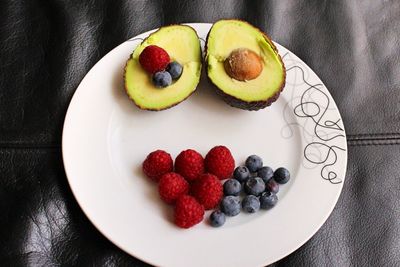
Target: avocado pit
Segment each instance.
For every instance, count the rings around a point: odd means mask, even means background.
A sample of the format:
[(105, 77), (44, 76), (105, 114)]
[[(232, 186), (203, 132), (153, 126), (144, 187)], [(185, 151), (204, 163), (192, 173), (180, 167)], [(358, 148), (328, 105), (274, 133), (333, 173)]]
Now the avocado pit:
[(224, 64), (224, 68), (227, 74), (232, 78), (241, 81), (245, 81), (252, 80), (258, 77), (262, 71), (263, 67), (261, 58), (253, 51), (249, 49), (244, 48), (240, 48), (232, 51), (229, 56), (225, 59)]

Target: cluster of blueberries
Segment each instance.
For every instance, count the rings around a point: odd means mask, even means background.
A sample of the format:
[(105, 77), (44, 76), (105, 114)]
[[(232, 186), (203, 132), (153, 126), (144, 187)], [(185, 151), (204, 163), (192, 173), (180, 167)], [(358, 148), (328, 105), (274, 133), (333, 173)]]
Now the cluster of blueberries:
[(163, 88), (168, 86), (172, 84), (172, 80), (176, 80), (181, 76), (183, 69), (182, 65), (175, 61), (173, 61), (167, 65), (166, 70), (157, 72), (152, 76), (152, 80), (154, 85), (159, 88)]
[[(290, 178), (290, 174), (288, 170), (282, 167), (277, 169), (274, 172), (269, 166), (263, 166), (263, 161), (258, 155), (251, 155), (246, 159), (245, 166), (240, 166), (235, 169), (233, 174), (233, 178), (226, 181), (223, 186), (224, 196), (220, 204), (220, 210), (213, 211), (210, 216), (210, 224), (215, 227), (222, 226), (226, 220), (225, 216), (235, 216), (239, 214), (242, 208), (246, 213), (256, 213), (260, 208), (266, 210), (270, 209), (275, 206), (278, 200), (277, 194), (279, 190), (279, 184), (284, 184), (288, 182)], [(241, 201), (239, 196), (242, 192), (244, 190), (245, 195)]]

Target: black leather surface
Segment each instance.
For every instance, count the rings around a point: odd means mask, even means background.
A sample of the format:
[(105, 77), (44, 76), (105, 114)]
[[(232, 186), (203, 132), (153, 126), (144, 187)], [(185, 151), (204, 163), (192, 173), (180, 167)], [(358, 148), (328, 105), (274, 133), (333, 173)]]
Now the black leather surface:
[(299, 1), (283, 0), (277, 1), (116, 1), (5, 0), (0, 2), (0, 266), (147, 266), (141, 262), (122, 252), (102, 236), (88, 221), (75, 201), (67, 184), (62, 162), (60, 146), (63, 120), (70, 100), (78, 84), (90, 68), (103, 56), (121, 42), (142, 32), (167, 24), (186, 22), (212, 22), (221, 18), (239, 18), (247, 20), (269, 33), (272, 38), (295, 53), (314, 69), (328, 87), (340, 109), (348, 135), (349, 151), (348, 171), (342, 194), (332, 215), (314, 237), (299, 249), (274, 265), (291, 266), (400, 266), (400, 117), (400, 1), (344, 1)]

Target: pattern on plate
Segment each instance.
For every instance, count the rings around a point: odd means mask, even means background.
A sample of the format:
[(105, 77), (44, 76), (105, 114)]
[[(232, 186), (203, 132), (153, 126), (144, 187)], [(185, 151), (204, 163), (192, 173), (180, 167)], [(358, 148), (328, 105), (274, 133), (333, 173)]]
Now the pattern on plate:
[[(342, 179), (336, 174), (335, 167), (340, 151), (346, 151), (346, 149), (337, 145), (337, 140), (345, 137), (341, 119), (336, 117), (335, 107), (331, 105), (331, 100), (325, 92), (327, 90), (322, 83), (313, 83), (309, 81), (315, 79), (304, 64), (300, 61), (292, 57), (290, 53), (286, 53), (283, 57), (287, 73), (286, 87), (290, 87), (291, 96), (284, 109), (283, 114), (286, 124), (281, 133), (284, 138), (292, 138), (294, 129), (291, 127), (298, 126), (303, 132), (303, 137), (306, 145), (303, 152), (306, 162), (302, 162), (305, 168), (314, 168), (322, 165), (320, 172), (321, 177), (333, 184), (337, 184), (342, 183)], [(289, 120), (293, 114), (299, 119), (295, 121)]]

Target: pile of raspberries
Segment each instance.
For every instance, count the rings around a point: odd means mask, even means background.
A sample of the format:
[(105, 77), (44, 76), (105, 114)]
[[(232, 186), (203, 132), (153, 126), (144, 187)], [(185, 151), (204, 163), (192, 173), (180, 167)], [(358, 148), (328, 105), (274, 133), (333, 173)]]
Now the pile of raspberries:
[(158, 191), (161, 199), (168, 204), (174, 205), (174, 223), (181, 228), (189, 228), (197, 224), (203, 220), (205, 210), (209, 210), (215, 208), (219, 203), (223, 195), (223, 187), (221, 181), (232, 176), (235, 166), (235, 161), (229, 149), (224, 146), (216, 146), (209, 151), (204, 159), (200, 153), (192, 149), (188, 149), (181, 152), (176, 158), (174, 163), (170, 154), (162, 150), (157, 150), (150, 153), (145, 160), (142, 167), (145, 175), (154, 181), (158, 183)]

